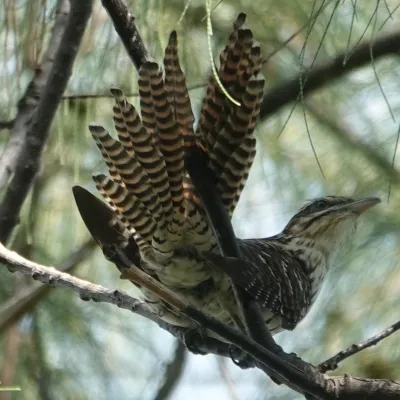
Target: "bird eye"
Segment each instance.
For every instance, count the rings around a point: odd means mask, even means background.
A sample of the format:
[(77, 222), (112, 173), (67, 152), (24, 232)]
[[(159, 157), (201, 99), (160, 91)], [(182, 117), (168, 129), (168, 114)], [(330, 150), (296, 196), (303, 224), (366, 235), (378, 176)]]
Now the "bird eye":
[(326, 208), (326, 207), (328, 204), (326, 200), (320, 200), (316, 202), (314, 206), (315, 206), (316, 209), (320, 210)]

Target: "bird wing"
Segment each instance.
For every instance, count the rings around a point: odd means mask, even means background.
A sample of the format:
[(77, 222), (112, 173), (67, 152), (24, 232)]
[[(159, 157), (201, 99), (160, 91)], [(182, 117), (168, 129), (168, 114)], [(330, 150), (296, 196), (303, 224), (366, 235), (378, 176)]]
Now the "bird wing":
[(306, 314), (311, 304), (311, 285), (307, 277), (304, 266), (300, 260), (268, 239), (248, 239), (239, 241), (243, 259), (225, 257), (208, 253), (206, 258), (210, 260), (214, 266), (226, 273), (232, 281), (240, 286), (265, 308), (282, 317), (283, 323), (282, 328), (291, 330), (295, 328), (298, 323)]

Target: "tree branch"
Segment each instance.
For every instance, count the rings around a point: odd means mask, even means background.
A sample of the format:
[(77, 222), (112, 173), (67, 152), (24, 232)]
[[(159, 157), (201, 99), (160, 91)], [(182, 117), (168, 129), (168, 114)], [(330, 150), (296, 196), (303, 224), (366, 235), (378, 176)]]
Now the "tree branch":
[[(311, 394), (318, 398), (327, 398), (325, 389), (321, 385), (322, 379), (312, 379), (312, 373), (322, 377), (311, 365), (303, 362), (306, 371), (302, 371), (296, 367), (288, 364), (279, 357), (264, 348), (239, 332), (215, 319), (204, 314), (190, 305), (170, 290), (164, 287), (156, 280), (135, 267), (131, 268), (132, 264), (123, 252), (117, 248), (112, 250), (112, 256), (113, 262), (117, 262), (120, 270), (125, 271), (124, 277), (150, 290), (163, 300), (167, 302), (176, 310), (190, 318), (201, 326), (214, 332), (229, 342), (234, 344), (245, 351), (277, 374), (281, 381), (298, 392)], [(58, 271), (35, 263), (26, 259), (14, 252), (7, 250), (0, 242), (0, 262), (5, 263), (11, 272), (18, 271), (30, 276), (34, 279), (47, 284), (71, 289), (80, 294), (81, 299), (86, 301), (91, 300), (98, 302), (106, 302), (142, 315), (143, 310), (147, 311), (144, 305), (137, 300), (118, 290), (113, 291)]]
[(319, 370), (323, 373), (335, 370), (340, 362), (363, 350), (378, 344), (379, 342), (388, 337), (400, 329), (400, 321), (396, 322), (396, 323), (380, 332), (374, 336), (358, 344), (353, 344), (348, 348), (341, 351), (332, 357), (322, 363), (318, 366)]
[(115, 29), (123, 43), (128, 54), (138, 71), (144, 62), (150, 59), (150, 58), (135, 24), (135, 19), (121, 0), (102, 0), (102, 4), (112, 19)]
[[(329, 377), (314, 371), (309, 364), (301, 360), (307, 371), (303, 372), (295, 367), (283, 363), (281, 359), (240, 333), (214, 319), (191, 307), (172, 293), (175, 298), (175, 306), (183, 307), (188, 316), (195, 319), (205, 328), (213, 331), (228, 341), (243, 349), (269, 368), (275, 371), (288, 386), (301, 393), (312, 393), (317, 399), (378, 399), (383, 400), (393, 398), (393, 396), (400, 396), (400, 381), (381, 380), (357, 378), (347, 376)], [(92, 300), (96, 302), (106, 302), (146, 317), (158, 323), (160, 327), (169, 331), (176, 336), (182, 338), (182, 328), (171, 327), (161, 321), (147, 310), (144, 304), (121, 291), (117, 290), (113, 291), (58, 271), (53, 268), (40, 265), (26, 259), (7, 249), (0, 242), (0, 262), (4, 263), (12, 272), (18, 271), (27, 275), (40, 282), (70, 289), (78, 293), (83, 300)], [(135, 276), (141, 270), (136, 269), (131, 271)], [(296, 388), (299, 382), (302, 389)], [(126, 271), (126, 266), (122, 267)]]
[[(185, 157), (185, 166), (200, 197), (220, 248), (221, 254), (226, 257), (242, 258), (236, 237), (233, 230), (230, 219), (219, 195), (211, 172), (208, 168), (203, 153), (199, 147), (187, 149)], [(239, 302), (243, 308), (242, 312), (248, 332), (252, 339), (274, 353), (276, 353), (281, 350), (274, 340), (266, 325), (260, 308), (258, 304), (250, 299), (249, 295), (243, 293), (242, 289), (234, 284)]]
[[(315, 67), (309, 71), (304, 71), (302, 74), (280, 84), (264, 95), (260, 110), (260, 119), (263, 119), (278, 112), (283, 107), (297, 100), (302, 90), (304, 98), (314, 91), (356, 69), (362, 67), (371, 62), (371, 52), (373, 52), (373, 57), (374, 61), (385, 56), (392, 54), (398, 56), (400, 49), (400, 32), (395, 32), (388, 35), (380, 37), (371, 42), (366, 42), (356, 47), (349, 59), (348, 52), (339, 54), (333, 58), (333, 60)], [(343, 60), (347, 60), (345, 64)]]
[(7, 129), (12, 129), (14, 125), (15, 121), (14, 119), (12, 120), (4, 121), (0, 121), (0, 130)]
[(6, 242), (18, 221), (19, 214), (39, 167), (42, 151), (47, 140), (51, 124), (72, 71), (72, 67), (88, 20), (91, 14), (92, 0), (71, 0), (71, 10), (69, 10), (69, 0), (63, 0), (60, 4), (49, 45), (43, 63), (36, 73), (18, 107), (18, 112), (14, 122), (10, 140), (0, 160), (0, 188), (4, 188), (11, 176), (11, 181), (0, 207), (0, 241)]
[(155, 396), (153, 400), (164, 400), (168, 399), (176, 387), (179, 382), (180, 378), (182, 377), (186, 360), (186, 348), (182, 341), (177, 341), (175, 350), (173, 358), (166, 366), (164, 375), (164, 379)]
[(17, 271), (26, 275), (31, 276), (34, 280), (57, 287), (68, 288), (79, 294), (82, 300), (86, 301), (103, 302), (109, 303), (143, 316), (155, 322), (162, 328), (177, 337), (182, 338), (184, 331), (180, 328), (171, 326), (165, 323), (156, 316), (150, 312), (142, 302), (118, 290), (113, 291), (100, 286), (59, 271), (53, 267), (49, 267), (38, 264), (28, 260), (14, 252), (7, 249), (0, 242), (0, 262), (4, 264), (12, 272)]
[[(0, 306), (0, 335), (12, 324), (22, 316), (33, 309), (49, 292), (53, 288), (49, 285), (40, 285), (32, 283), (31, 285), (20, 290)], [(97, 246), (97, 244), (92, 238), (85, 243), (62, 263), (58, 268), (59, 271), (71, 273), (74, 269), (77, 266), (89, 256)]]
[(319, 123), (327, 128), (331, 134), (347, 148), (360, 154), (388, 177), (393, 183), (400, 184), (400, 174), (398, 170), (394, 168), (388, 160), (369, 144), (357, 139), (349, 130), (345, 123), (335, 116), (329, 115), (318, 105), (313, 100), (309, 99), (305, 102), (304, 106)]

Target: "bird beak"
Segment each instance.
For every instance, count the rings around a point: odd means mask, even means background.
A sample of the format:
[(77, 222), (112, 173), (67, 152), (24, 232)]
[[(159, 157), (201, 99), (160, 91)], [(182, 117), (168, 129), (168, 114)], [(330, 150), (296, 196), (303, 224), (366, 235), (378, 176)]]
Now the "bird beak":
[(361, 214), (370, 208), (376, 205), (381, 202), (381, 199), (377, 197), (368, 197), (363, 199), (355, 201), (351, 203), (344, 205), (343, 208), (353, 212), (359, 215)]

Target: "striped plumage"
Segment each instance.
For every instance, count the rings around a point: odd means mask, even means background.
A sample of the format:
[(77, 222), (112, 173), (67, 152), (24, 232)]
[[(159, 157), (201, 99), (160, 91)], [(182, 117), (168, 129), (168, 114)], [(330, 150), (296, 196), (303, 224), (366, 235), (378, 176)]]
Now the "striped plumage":
[(241, 260), (232, 259), (229, 263), (218, 255), (210, 255), (209, 258), (235, 282), (242, 287), (266, 308), (264, 313), (269, 329), (273, 332), (278, 332), (282, 329), (292, 330), (307, 313), (315, 300), (322, 286), (326, 274), (343, 248), (348, 244), (356, 232), (357, 219), (361, 213), (380, 202), (379, 198), (373, 197), (357, 200), (348, 197), (329, 196), (310, 201), (292, 218), (282, 232), (275, 236), (263, 239), (252, 239), (238, 240), (243, 258), (248, 262), (244, 264)]
[[(118, 140), (113, 138), (102, 126), (91, 125), (90, 130), (108, 168), (109, 175), (99, 174), (93, 177), (97, 187), (115, 214), (114, 227), (127, 241), (120, 246), (129, 246), (136, 265), (185, 298), (188, 302), (225, 323), (234, 324), (239, 319), (238, 309), (228, 276), (247, 291), (265, 307), (265, 317), (271, 330), (293, 329), (307, 312), (321, 285), (326, 272), (333, 260), (331, 253), (337, 253), (354, 231), (356, 213), (350, 212), (349, 219), (339, 223), (342, 230), (333, 247), (325, 246), (337, 232), (335, 218), (341, 213), (334, 208), (349, 203), (351, 199), (331, 197), (325, 199), (324, 210), (332, 210), (333, 218), (319, 239), (313, 241), (302, 233), (311, 231), (317, 222), (304, 225), (317, 212), (312, 204), (301, 210), (280, 235), (271, 238), (239, 240), (240, 248), (247, 263), (245, 268), (233, 260), (231, 264), (218, 257), (217, 243), (198, 197), (184, 166), (184, 149), (197, 144), (205, 151), (225, 208), (232, 215), (247, 178), (255, 153), (255, 140), (253, 133), (263, 94), (264, 80), (260, 73), (261, 63), (260, 46), (253, 41), (252, 32), (244, 26), (245, 15), (240, 13), (225, 48), (220, 55), (219, 76), (225, 88), (241, 105), (237, 106), (227, 99), (211, 73), (196, 130), (184, 75), (179, 64), (176, 32), (170, 35), (164, 58), (164, 76), (155, 62), (146, 62), (139, 71), (140, 116), (119, 89), (111, 89), (115, 100), (113, 111)], [(169, 323), (190, 327), (191, 322), (172, 311), (157, 298), (141, 287), (144, 298), (151, 310)]]

